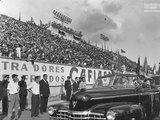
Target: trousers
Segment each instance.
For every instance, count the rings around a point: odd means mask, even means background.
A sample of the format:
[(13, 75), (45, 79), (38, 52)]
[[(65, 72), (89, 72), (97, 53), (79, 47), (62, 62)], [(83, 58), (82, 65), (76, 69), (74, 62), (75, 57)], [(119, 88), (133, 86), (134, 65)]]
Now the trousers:
[(31, 98), (31, 117), (36, 116), (38, 116), (39, 112), (39, 95), (35, 95), (33, 94)]
[(41, 113), (46, 112), (47, 108), (48, 100), (48, 96), (41, 96), (41, 100), (40, 111)]
[(10, 94), (10, 100), (12, 101), (9, 102), (8, 115), (8, 119), (11, 119), (13, 110), (14, 107), (15, 111), (15, 118), (18, 119), (18, 115), (19, 101), (19, 94), (17, 93), (15, 94)]

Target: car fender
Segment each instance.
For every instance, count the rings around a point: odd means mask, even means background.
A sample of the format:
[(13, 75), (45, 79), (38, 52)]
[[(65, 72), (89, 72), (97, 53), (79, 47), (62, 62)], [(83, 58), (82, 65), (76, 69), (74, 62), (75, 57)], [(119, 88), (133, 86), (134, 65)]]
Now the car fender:
[(135, 120), (146, 120), (144, 119), (146, 115), (145, 113), (142, 105), (128, 102), (113, 102), (115, 103), (110, 103), (100, 104), (95, 106), (91, 108), (90, 109), (91, 112), (93, 112), (107, 114), (108, 111), (112, 111), (116, 112), (116, 116), (119, 118), (123, 118), (123, 120), (127, 120), (133, 118), (138, 118)]
[(112, 111), (116, 112), (116, 116), (120, 117), (118, 118), (123, 118), (125, 120), (135, 119), (136, 120), (145, 120), (146, 118), (146, 114), (142, 105), (138, 104), (126, 104), (122, 105), (116, 106), (110, 108), (108, 111)]

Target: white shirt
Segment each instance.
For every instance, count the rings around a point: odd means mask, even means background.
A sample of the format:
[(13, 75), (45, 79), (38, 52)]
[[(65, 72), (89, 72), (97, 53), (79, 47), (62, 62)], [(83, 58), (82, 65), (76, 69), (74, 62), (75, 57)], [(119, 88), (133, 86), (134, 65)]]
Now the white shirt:
[(82, 81), (81, 83), (80, 81), (79, 88), (80, 89), (86, 88), (86, 83)]
[(9, 90), (9, 94), (15, 94), (19, 92), (19, 87), (18, 82), (10, 81), (8, 85), (7, 90)]
[(43, 80), (47, 85), (48, 83), (48, 81), (43, 79)]
[(39, 87), (39, 83), (33, 82), (31, 83), (27, 86), (27, 89), (31, 89), (32, 93), (36, 95), (40, 94)]

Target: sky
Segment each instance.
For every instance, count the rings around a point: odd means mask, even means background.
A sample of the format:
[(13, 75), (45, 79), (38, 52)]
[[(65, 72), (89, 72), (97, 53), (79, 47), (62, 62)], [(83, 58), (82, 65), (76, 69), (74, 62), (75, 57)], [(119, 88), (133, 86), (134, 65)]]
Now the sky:
[[(26, 21), (30, 20), (32, 16), (37, 25), (41, 19), (43, 23), (47, 23), (50, 21), (55, 21), (59, 22), (54, 17), (52, 11), (55, 10), (60, 12), (68, 17), (72, 18), (72, 23), (65, 26), (68, 26), (78, 31), (82, 31), (83, 37), (86, 41), (90, 41), (92, 45), (98, 44), (100, 48), (104, 43), (108, 49), (114, 51), (122, 49), (126, 51), (123, 55), (136, 62), (137, 62), (139, 56), (141, 60), (141, 65), (143, 65), (144, 59), (146, 55), (149, 64), (152, 68), (156, 64), (158, 69), (158, 64), (160, 61), (160, 54), (159, 56), (160, 48), (160, 11), (154, 12), (156, 11), (148, 12), (144, 11), (147, 9), (153, 8), (159, 9), (160, 3), (158, 0), (0, 0), (0, 14), (4, 14), (17, 19), (19, 18), (19, 14), (21, 14), (21, 20)], [(103, 42), (100, 38), (101, 33), (109, 37), (109, 42)], [(153, 5), (148, 7), (151, 3)]]

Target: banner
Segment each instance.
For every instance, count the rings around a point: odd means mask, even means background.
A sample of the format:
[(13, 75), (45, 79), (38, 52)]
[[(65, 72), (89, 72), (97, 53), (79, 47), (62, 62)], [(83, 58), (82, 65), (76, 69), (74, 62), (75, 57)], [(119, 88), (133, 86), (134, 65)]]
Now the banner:
[(33, 65), (30, 61), (16, 60), (10, 59), (0, 58), (0, 73), (1, 75), (5, 74), (9, 74), (11, 80), (11, 75), (14, 74), (18, 74), (19, 79), (20, 79), (22, 75), (26, 75), (26, 82), (29, 83), (33, 81), (35, 76), (41, 76), (41, 80), (43, 75), (43, 74), (47, 74), (48, 76), (49, 85), (52, 86), (59, 86), (63, 84), (64, 86), (64, 83), (67, 78), (67, 76), (71, 76), (71, 77), (74, 81), (75, 77), (77, 77), (84, 76), (87, 84), (94, 84), (94, 82), (99, 76), (103, 76), (104, 75), (109, 74), (110, 70), (98, 69), (89, 68), (73, 66), (69, 65), (54, 64), (50, 63), (42, 62), (34, 62), (34, 64)]

